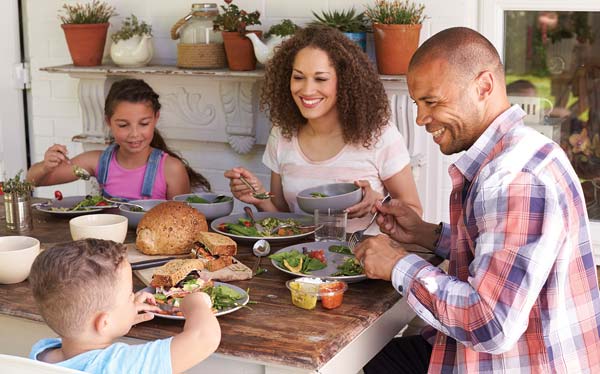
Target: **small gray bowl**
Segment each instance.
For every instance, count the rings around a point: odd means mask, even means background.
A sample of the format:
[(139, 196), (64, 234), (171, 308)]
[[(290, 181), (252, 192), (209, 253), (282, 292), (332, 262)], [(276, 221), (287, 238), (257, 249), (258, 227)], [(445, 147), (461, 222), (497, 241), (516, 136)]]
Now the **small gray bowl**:
[[(308, 188), (299, 192), (296, 197), (300, 209), (309, 214), (314, 214), (314, 209), (324, 210), (328, 209), (335, 210), (343, 210), (360, 202), (362, 198), (362, 189), (356, 186), (352, 183), (334, 183)], [(322, 197), (313, 196), (317, 194), (326, 195)]]
[(143, 212), (137, 212), (130, 210), (133, 207), (126, 205), (120, 205), (118, 209), (119, 213), (120, 214), (128, 218), (128, 226), (132, 229), (136, 229), (139, 222), (144, 215), (148, 211), (154, 207), (166, 201), (167, 200), (155, 199), (150, 199), (146, 200), (133, 200), (128, 202), (142, 206), (146, 210)]
[[(228, 215), (233, 211), (234, 203), (233, 197), (226, 195), (229, 199), (228, 201), (213, 203), (216, 198), (223, 194), (211, 193), (192, 193), (188, 194), (178, 195), (172, 198), (176, 201), (185, 202), (203, 214), (204, 214), (207, 220), (213, 220)], [(195, 196), (207, 201), (207, 203), (196, 203), (187, 201), (187, 199)]]

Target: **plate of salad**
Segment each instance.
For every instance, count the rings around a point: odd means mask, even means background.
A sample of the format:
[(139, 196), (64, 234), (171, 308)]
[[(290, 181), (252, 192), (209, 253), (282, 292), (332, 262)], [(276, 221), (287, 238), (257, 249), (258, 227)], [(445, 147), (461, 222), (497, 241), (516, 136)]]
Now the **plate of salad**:
[(202, 279), (190, 279), (182, 282), (181, 288), (171, 287), (167, 293), (160, 289), (158, 290), (153, 287), (147, 287), (141, 290), (153, 294), (158, 305), (163, 311), (160, 313), (155, 313), (155, 317), (178, 320), (186, 320), (179, 309), (179, 304), (181, 300), (186, 294), (199, 291), (206, 292), (211, 298), (213, 305), (213, 312), (218, 316), (228, 314), (238, 310), (246, 305), (249, 301), (249, 294), (239, 287), (226, 283), (210, 281), (205, 283)]
[(62, 197), (57, 194), (57, 198), (47, 202), (31, 204), (32, 206), (38, 210), (43, 212), (57, 215), (74, 216), (91, 213), (101, 212), (104, 209), (117, 208), (116, 204), (106, 201), (102, 196), (96, 195)]
[(342, 280), (349, 283), (357, 282), (367, 279), (363, 268), (350, 249), (347, 242), (335, 241), (329, 241), (325, 242), (315, 242), (295, 244), (284, 248), (269, 256), (273, 265), (278, 269), (289, 274), (296, 275), (334, 280)]
[(313, 217), (306, 215), (290, 213), (272, 212), (254, 212), (254, 217), (256, 221), (257, 225), (253, 225), (246, 214), (236, 214), (223, 217), (213, 220), (210, 228), (219, 233), (237, 239), (252, 241), (261, 239), (265, 239), (271, 242), (283, 242), (306, 237), (314, 233)]

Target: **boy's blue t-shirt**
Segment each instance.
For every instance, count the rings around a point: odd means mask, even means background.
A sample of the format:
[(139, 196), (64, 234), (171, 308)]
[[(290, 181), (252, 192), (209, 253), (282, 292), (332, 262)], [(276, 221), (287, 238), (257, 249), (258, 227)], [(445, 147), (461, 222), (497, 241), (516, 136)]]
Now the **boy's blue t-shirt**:
[[(57, 365), (90, 373), (98, 374), (119, 373), (147, 373), (156, 374), (165, 373), (172, 374), (170, 347), (172, 338), (168, 338), (137, 345), (130, 345), (123, 343), (115, 343), (104, 349), (93, 350), (83, 353), (64, 361), (55, 364)], [(30, 355), (30, 359), (37, 360), (38, 355), (48, 349), (53, 348), (60, 348), (62, 344), (61, 339), (55, 338), (39, 340), (32, 348)]]

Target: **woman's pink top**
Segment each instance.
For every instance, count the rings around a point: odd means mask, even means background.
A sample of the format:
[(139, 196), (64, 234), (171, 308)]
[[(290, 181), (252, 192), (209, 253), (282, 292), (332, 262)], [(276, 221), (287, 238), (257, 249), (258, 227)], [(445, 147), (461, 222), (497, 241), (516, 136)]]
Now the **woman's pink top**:
[[(116, 159), (116, 152), (114, 152), (110, 160), (107, 180), (103, 187), (106, 192), (111, 196), (119, 197), (131, 200), (149, 199), (141, 195), (142, 191), (142, 186), (147, 165), (132, 169), (127, 169), (121, 166)], [(167, 186), (164, 171), (165, 158), (169, 155), (164, 151), (159, 164), (152, 193), (151, 199), (167, 199)]]

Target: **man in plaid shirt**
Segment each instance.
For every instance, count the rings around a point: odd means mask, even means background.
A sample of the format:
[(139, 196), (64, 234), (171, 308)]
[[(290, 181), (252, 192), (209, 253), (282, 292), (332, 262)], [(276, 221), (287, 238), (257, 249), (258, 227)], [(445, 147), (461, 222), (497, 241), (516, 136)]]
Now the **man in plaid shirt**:
[[(376, 205), (382, 215), (377, 219), (381, 229), (391, 237), (381, 235), (364, 241), (355, 250), (369, 277), (390, 280), (422, 319), (433, 328), (419, 336), (393, 339), (365, 368), (365, 373), (438, 372), (470, 372), (600, 373), (600, 297), (590, 238), (589, 223), (580, 182), (565, 154), (558, 145), (523, 124), (524, 112), (517, 106), (511, 107), (506, 96), (503, 67), (497, 52), (490, 42), (475, 31), (465, 28), (451, 28), (436, 34), (422, 45), (411, 60), (408, 76), (409, 91), (418, 108), (417, 123), (429, 132), (444, 155), (465, 151), (449, 169), (453, 187), (450, 197), (450, 224), (433, 224), (422, 221), (411, 209), (393, 201), (387, 206)], [(407, 253), (400, 243), (416, 243), (449, 260), (448, 275), (414, 254)]]

